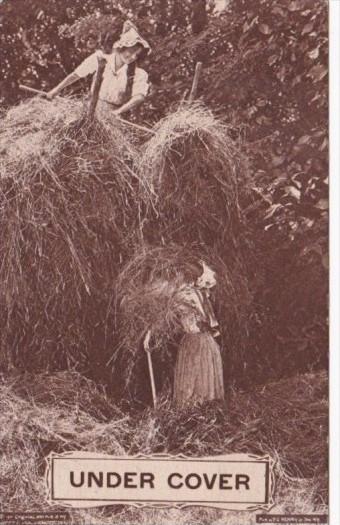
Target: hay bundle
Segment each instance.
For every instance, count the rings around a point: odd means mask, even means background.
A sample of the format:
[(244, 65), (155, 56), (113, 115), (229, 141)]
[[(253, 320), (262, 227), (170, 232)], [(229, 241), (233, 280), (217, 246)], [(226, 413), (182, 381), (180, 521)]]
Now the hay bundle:
[(245, 331), (239, 328), (246, 325), (246, 313), (249, 306), (250, 294), (240, 268), (235, 267), (230, 269), (218, 255), (207, 248), (200, 246), (183, 247), (174, 243), (166, 247), (148, 247), (143, 244), (122, 270), (117, 280), (116, 296), (119, 304), (117, 315), (117, 330), (119, 330), (119, 345), (112, 358), (114, 364), (124, 371), (125, 384), (130, 387), (137, 366), (144, 353), (142, 342), (148, 330), (152, 332), (152, 348), (160, 353), (161, 368), (169, 374), (169, 367), (174, 358), (174, 347), (184, 332), (180, 320), (182, 313), (183, 300), (179, 292), (181, 285), (195, 281), (199, 274), (195, 276), (202, 260), (217, 273), (217, 287), (212, 293), (212, 299), (222, 332), (222, 347), (225, 358), (229, 360), (240, 358), (240, 346), (235, 346), (236, 340), (239, 344)]
[(1, 345), (2, 355), (10, 348), (14, 353), (9, 360), (15, 364), (23, 363), (26, 367), (75, 365), (80, 362), (86, 363), (93, 348), (100, 353), (105, 342), (105, 335), (113, 333), (109, 326), (112, 286), (118, 267), (134, 243), (132, 239), (139, 218), (135, 210), (139, 183), (131, 167), (135, 152), (134, 139), (122, 125), (104, 116), (92, 122), (83, 119), (83, 104), (70, 99), (56, 99), (53, 103), (36, 98), (9, 111), (1, 123), (0, 132), (0, 227), (1, 231), (0, 262)]
[(154, 128), (155, 134), (143, 147), (139, 167), (140, 172), (145, 174), (154, 190), (154, 203), (155, 209), (154, 220), (145, 231), (149, 239), (155, 239), (155, 232), (166, 241), (170, 240), (175, 242), (194, 241), (212, 246), (234, 243), (234, 231), (239, 220), (238, 187), (238, 179), (242, 179), (243, 185), (246, 172), (243, 158), (235, 143), (231, 138), (229, 128), (215, 118), (211, 111), (199, 104), (183, 106), (160, 121)]
[[(249, 293), (234, 235), (240, 224), (237, 197), (237, 178), (243, 161), (229, 135), (228, 129), (200, 105), (186, 106), (165, 118), (155, 129), (155, 136), (143, 146), (141, 156), (136, 154), (139, 137), (128, 133), (124, 126), (100, 113), (100, 119), (91, 123), (83, 119), (83, 105), (71, 99), (57, 99), (52, 103), (37, 98), (8, 112), (0, 128), (0, 225), (3, 233), (0, 255), (1, 353), (4, 361), (17, 366), (22, 364), (26, 369), (76, 367), (103, 375), (102, 366), (111, 357), (119, 376), (125, 371), (125, 383), (129, 383), (143, 336), (152, 323), (155, 346), (172, 345), (179, 333), (178, 315), (174, 293), (177, 280), (181, 280), (193, 263), (201, 257), (219, 273), (216, 308), (229, 358), (235, 351), (240, 355), (240, 341), (244, 334), (245, 311), (249, 303)], [(161, 297), (146, 288), (156, 277), (171, 282)], [(123, 365), (118, 367), (120, 351), (124, 352)], [(149, 248), (146, 242), (151, 240), (156, 248)], [(169, 244), (169, 248), (159, 248), (162, 243)], [(116, 318), (116, 304), (121, 307)], [(12, 355), (4, 357), (9, 348)]]

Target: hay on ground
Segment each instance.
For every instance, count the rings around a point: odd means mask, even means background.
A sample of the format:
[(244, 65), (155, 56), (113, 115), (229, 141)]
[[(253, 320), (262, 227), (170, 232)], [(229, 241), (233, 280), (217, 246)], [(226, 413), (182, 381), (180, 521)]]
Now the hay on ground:
[[(109, 401), (101, 391), (91, 382), (74, 374), (66, 374), (48, 378), (44, 375), (34, 377), (34, 384), (23, 378), (0, 384), (0, 405), (1, 421), (0, 438), (1, 448), (0, 471), (1, 480), (0, 499), (10, 509), (26, 507), (26, 511), (45, 507), (44, 473), (46, 466), (45, 457), (52, 451), (58, 452), (74, 450), (106, 451), (111, 454), (124, 455), (124, 435), (129, 427), (129, 417), (120, 412), (116, 407), (111, 406)], [(47, 393), (43, 387), (44, 381), (49, 388), (51, 399), (46, 399)], [(75, 392), (68, 401), (65, 396), (65, 392), (71, 392)], [(81, 399), (87, 399), (89, 403), (86, 408)], [(93, 405), (89, 402), (93, 396)], [(59, 388), (63, 384), (64, 391)]]
[[(277, 462), (275, 469), (276, 480), (275, 507), (272, 511), (286, 511), (285, 504), (298, 512), (315, 512), (327, 504), (327, 435), (328, 413), (327, 400), (328, 392), (326, 372), (302, 375), (261, 386), (246, 392), (235, 391), (226, 407), (217, 403), (209, 403), (178, 412), (170, 409), (166, 400), (156, 409), (125, 415), (92, 383), (76, 374), (62, 373), (55, 375), (8, 379), (0, 383), (0, 445), (2, 453), (0, 461), (0, 498), (5, 510), (37, 510), (46, 507), (44, 481), (45, 457), (52, 451), (89, 450), (94, 452), (121, 455), (163, 453), (176, 454), (183, 453), (190, 457), (198, 457), (239, 452), (271, 455)], [(145, 514), (146, 510), (134, 510), (129, 507), (108, 507), (91, 511), (73, 511), (74, 524), (86, 523), (82, 518), (86, 515), (90, 523), (112, 523), (112, 512), (124, 514), (123, 523), (160, 523), (161, 518), (170, 523), (171, 511), (154, 511), (156, 515)], [(196, 523), (212, 523), (211, 513), (216, 521), (218, 512), (222, 523), (229, 522), (220, 511), (210, 510), (205, 520)], [(78, 404), (82, 398), (90, 400), (92, 395), (94, 400), (93, 407)], [(67, 401), (60, 384), (66, 392), (74, 392)], [(43, 387), (44, 382), (48, 383), (50, 398)]]
[(156, 413), (151, 409), (143, 414), (144, 423), (140, 428), (148, 428), (148, 442), (140, 432), (136, 433), (134, 452), (147, 445), (150, 452), (167, 452), (173, 454), (181, 453), (190, 456), (202, 457), (224, 453), (251, 453), (259, 455), (268, 454), (278, 462), (277, 467), (288, 482), (300, 479), (310, 480), (314, 487), (314, 495), (319, 503), (327, 504), (328, 478), (328, 378), (326, 370), (317, 373), (303, 374), (258, 386), (245, 391), (236, 390), (232, 392), (226, 405), (215, 401), (187, 408), (181, 411), (169, 409), (169, 400), (165, 400)]

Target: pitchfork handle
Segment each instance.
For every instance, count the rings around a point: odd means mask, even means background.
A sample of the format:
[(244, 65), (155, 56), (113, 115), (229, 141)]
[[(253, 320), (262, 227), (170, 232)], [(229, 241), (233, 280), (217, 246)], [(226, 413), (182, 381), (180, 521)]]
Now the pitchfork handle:
[(23, 90), (27, 91), (34, 94), (46, 97), (47, 95), (47, 93), (41, 90), (38, 90), (31, 87), (20, 84), (19, 83), (19, 88)]

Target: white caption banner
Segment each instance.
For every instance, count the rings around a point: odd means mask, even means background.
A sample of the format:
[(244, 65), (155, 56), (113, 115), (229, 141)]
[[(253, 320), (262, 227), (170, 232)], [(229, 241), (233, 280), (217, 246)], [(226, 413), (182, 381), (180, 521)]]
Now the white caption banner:
[(182, 507), (196, 505), (214, 507), (233, 510), (267, 510), (273, 506), (273, 462), (269, 456), (261, 457), (243, 454), (238, 454), (201, 458), (190, 458), (182, 456), (166, 456), (162, 455), (117, 457), (86, 452), (69, 452), (62, 454), (51, 453), (47, 459), (48, 465), (46, 474), (48, 501), (52, 504), (74, 507), (90, 507), (117, 504), (126, 504), (138, 506), (171, 506)]

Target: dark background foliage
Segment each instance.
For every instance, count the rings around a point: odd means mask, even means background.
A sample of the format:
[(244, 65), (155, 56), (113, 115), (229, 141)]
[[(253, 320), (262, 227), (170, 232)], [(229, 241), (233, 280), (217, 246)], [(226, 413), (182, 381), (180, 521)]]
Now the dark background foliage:
[[(133, 118), (151, 125), (173, 108), (190, 88), (196, 61), (202, 60), (204, 68), (200, 81), (198, 96), (229, 126), (234, 139), (239, 142), (248, 159), (250, 190), (240, 193), (247, 233), (238, 240), (245, 254), (254, 300), (253, 310), (246, 327), (248, 343), (231, 375), (242, 383), (280, 377), (327, 366), (328, 209), (327, 66), (328, 57), (327, 2), (321, 0), (229, 0), (221, 13), (214, 12), (215, 2), (202, 0), (72, 0), (3, 0), (0, 6), (0, 34), (1, 58), (0, 103), (4, 106), (16, 105), (24, 96), (17, 84), (22, 83), (41, 89), (50, 89), (96, 47), (109, 27), (119, 28), (124, 18), (131, 17), (151, 44), (154, 51), (143, 66), (148, 70), (152, 85), (148, 100)], [(74, 93), (84, 91), (86, 82), (72, 88)]]

